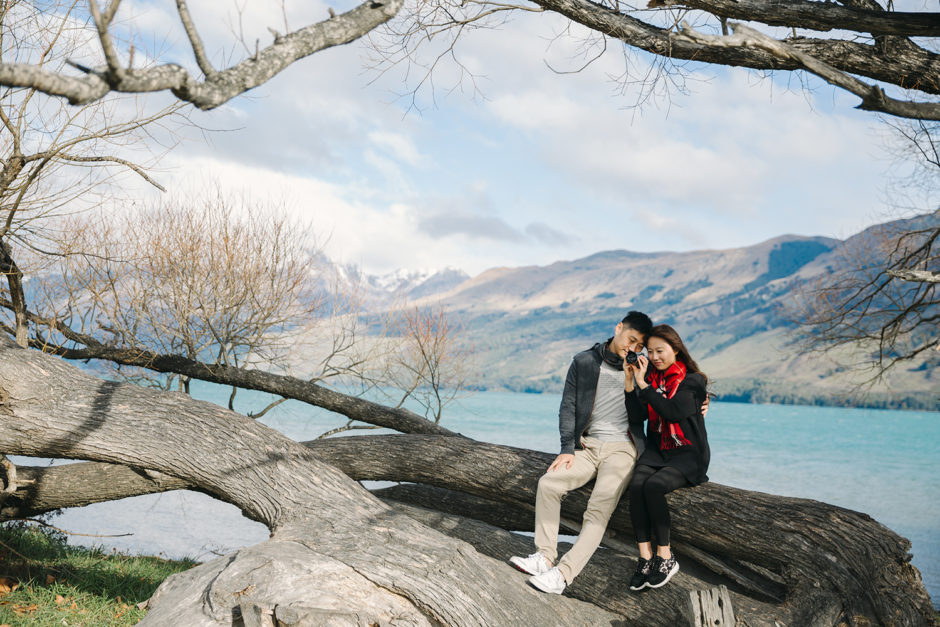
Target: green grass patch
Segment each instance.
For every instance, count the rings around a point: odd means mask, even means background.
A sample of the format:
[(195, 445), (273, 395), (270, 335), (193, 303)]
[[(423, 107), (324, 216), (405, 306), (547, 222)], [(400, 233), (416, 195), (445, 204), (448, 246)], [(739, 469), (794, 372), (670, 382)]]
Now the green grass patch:
[(140, 621), (147, 612), (135, 606), (150, 597), (159, 585), (170, 575), (191, 568), (196, 562), (189, 560), (170, 560), (146, 556), (132, 556), (102, 549), (68, 546), (64, 534), (40, 527), (15, 523), (0, 524), (0, 625), (40, 627), (47, 626), (131, 626)]

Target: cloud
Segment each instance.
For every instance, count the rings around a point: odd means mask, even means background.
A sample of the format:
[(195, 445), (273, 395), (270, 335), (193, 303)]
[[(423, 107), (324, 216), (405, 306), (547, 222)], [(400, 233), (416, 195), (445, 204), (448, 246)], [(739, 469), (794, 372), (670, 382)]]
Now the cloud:
[(518, 242), (523, 240), (522, 234), (501, 219), (496, 217), (465, 214), (459, 215), (441, 213), (422, 218), (419, 223), (419, 230), (424, 233), (433, 237), (444, 237), (457, 235), (475, 239), (486, 239), (509, 242)]
[(415, 144), (413, 139), (401, 133), (386, 131), (373, 131), (368, 134), (368, 139), (377, 147), (382, 149), (396, 159), (396, 160), (412, 166), (420, 166), (425, 160), (425, 156), (421, 154)]
[(525, 232), (529, 237), (542, 244), (553, 246), (569, 244), (577, 241), (578, 238), (557, 230), (546, 224), (539, 222), (534, 222), (527, 225)]
[[(487, 99), (474, 99), (455, 91), (420, 113), (403, 114), (409, 102), (395, 101), (391, 94), (409, 91), (397, 69), (380, 76), (362, 71), (363, 43), (329, 49), (298, 62), (267, 83), (211, 113), (192, 113), (197, 123), (227, 131), (208, 134), (211, 142), (189, 141), (175, 149), (170, 160), (264, 194), (278, 193), (290, 198), (297, 214), (314, 220), (321, 231), (330, 234), (330, 255), (374, 269), (457, 266), (474, 273), (491, 266), (541, 264), (607, 249), (660, 250), (746, 245), (786, 232), (846, 235), (872, 222), (878, 211), (884, 168), (872, 157), (880, 152), (868, 129), (873, 119), (852, 109), (853, 103), (823, 87), (818, 96), (789, 92), (772, 79), (756, 83), (747, 72), (689, 64), (691, 94), (673, 94), (669, 108), (629, 109), (632, 95), (612, 95), (620, 85), (609, 80), (623, 71), (621, 50), (613, 50), (579, 74), (556, 75), (545, 67), (578, 67), (578, 37), (555, 38), (547, 50), (544, 36), (565, 30), (568, 22), (557, 15), (520, 15), (499, 30), (476, 30), (461, 40), (458, 52), (465, 66), (486, 75), (478, 79)], [(231, 31), (238, 23), (231, 4), (204, 3), (191, 8), (214, 60), (241, 53), (231, 46)], [(284, 31), (278, 3), (247, 3), (243, 20), (247, 40), (270, 41), (267, 25)], [(287, 21), (294, 27), (325, 17), (326, 5), (318, 0), (290, 10)], [(127, 1), (153, 29), (166, 28), (168, 17), (140, 0)], [(192, 67), (186, 37), (178, 27), (169, 34), (173, 54)], [(641, 54), (632, 56), (635, 71), (642, 73), (648, 58)]]

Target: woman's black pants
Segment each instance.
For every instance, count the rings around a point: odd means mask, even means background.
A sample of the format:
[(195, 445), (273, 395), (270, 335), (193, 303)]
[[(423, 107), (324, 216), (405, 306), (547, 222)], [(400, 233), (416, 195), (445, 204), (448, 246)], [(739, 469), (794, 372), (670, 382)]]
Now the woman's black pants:
[(670, 467), (657, 468), (639, 464), (635, 469), (629, 487), (630, 511), (637, 543), (651, 542), (651, 531), (655, 532), (658, 547), (670, 544), (670, 516), (665, 494), (689, 485), (684, 475), (677, 469)]

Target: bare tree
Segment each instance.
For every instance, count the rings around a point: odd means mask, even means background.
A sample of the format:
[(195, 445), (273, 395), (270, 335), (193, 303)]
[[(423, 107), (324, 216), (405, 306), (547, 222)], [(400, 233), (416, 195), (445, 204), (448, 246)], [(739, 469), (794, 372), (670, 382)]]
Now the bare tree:
[(395, 387), (404, 392), (398, 403), (398, 407), (409, 397), (417, 401), (424, 411), (424, 415), (436, 423), (440, 422), (444, 408), (465, 391), (467, 381), (473, 371), (473, 349), (462, 337), (464, 332), (447, 313), (443, 305), (439, 303), (435, 305), (406, 305), (399, 310), (393, 311), (391, 321), (396, 329), (395, 337), (401, 338), (389, 362), (391, 380), (395, 382)]
[[(212, 365), (238, 366), (263, 364), (282, 369), (299, 332), (299, 323), (320, 316), (323, 294), (315, 289), (318, 257), (311, 229), (288, 219), (283, 213), (260, 202), (211, 188), (201, 193), (163, 198), (149, 206), (88, 213), (66, 219), (62, 228), (72, 236), (57, 243), (57, 259), (38, 280), (37, 310), (115, 348), (144, 346), (157, 354), (178, 355)], [(151, 370), (125, 369), (116, 374), (168, 386), (176, 379), (180, 389), (189, 390), (187, 377), (154, 378)], [(69, 342), (53, 328), (44, 330), (44, 341), (53, 348)]]
[(805, 289), (792, 316), (803, 328), (803, 349), (825, 352), (848, 348), (857, 360), (851, 367), (868, 373), (867, 384), (877, 382), (891, 370), (918, 357), (927, 357), (928, 361), (938, 361), (930, 354), (940, 350), (940, 287), (940, 210), (930, 214), (869, 229), (843, 246), (841, 263)]
[[(163, 189), (148, 173), (159, 155), (153, 149), (168, 149), (175, 144), (179, 129), (188, 123), (179, 103), (154, 108), (137, 97), (115, 98), (76, 108), (37, 93), (37, 89), (4, 87), (0, 93), (0, 272), (6, 277), (6, 294), (13, 305), (15, 334), (19, 345), (26, 346), (26, 302), (20, 258), (27, 256), (35, 263), (55, 242), (67, 237), (60, 220), (65, 215), (115, 201), (121, 194), (118, 186), (128, 173), (157, 188)], [(73, 17), (74, 3), (52, 3), (43, 11), (36, 11), (30, 3), (7, 0), (0, 4), (0, 59), (3, 63), (32, 64), (44, 70), (56, 71), (65, 65), (68, 54), (92, 41), (89, 31)]]

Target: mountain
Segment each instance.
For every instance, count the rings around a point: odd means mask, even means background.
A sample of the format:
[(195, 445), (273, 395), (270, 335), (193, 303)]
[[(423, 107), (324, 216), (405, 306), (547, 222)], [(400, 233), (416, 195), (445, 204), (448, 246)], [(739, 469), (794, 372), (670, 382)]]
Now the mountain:
[(349, 286), (356, 286), (370, 310), (380, 310), (398, 299), (413, 301), (430, 298), (453, 289), (470, 278), (465, 272), (450, 267), (438, 270), (398, 270), (381, 275), (373, 275), (362, 272), (358, 266), (334, 264), (326, 260), (327, 264), (332, 266), (338, 278)]
[(476, 357), (477, 387), (559, 392), (572, 355), (612, 335), (615, 324), (630, 310), (644, 310), (656, 322), (675, 326), (723, 399), (732, 400), (926, 407), (938, 409), (938, 380), (929, 357), (889, 377), (887, 383), (858, 399), (857, 383), (841, 364), (851, 355), (800, 354), (792, 343), (797, 334), (794, 320), (796, 296), (815, 279), (842, 267), (844, 251), (877, 236), (879, 229), (900, 227), (907, 223), (898, 222), (871, 228), (844, 241), (830, 238), (784, 235), (753, 246), (721, 250), (645, 253), (619, 250), (600, 252), (585, 258), (539, 266), (491, 269), (434, 295), (461, 322)]

